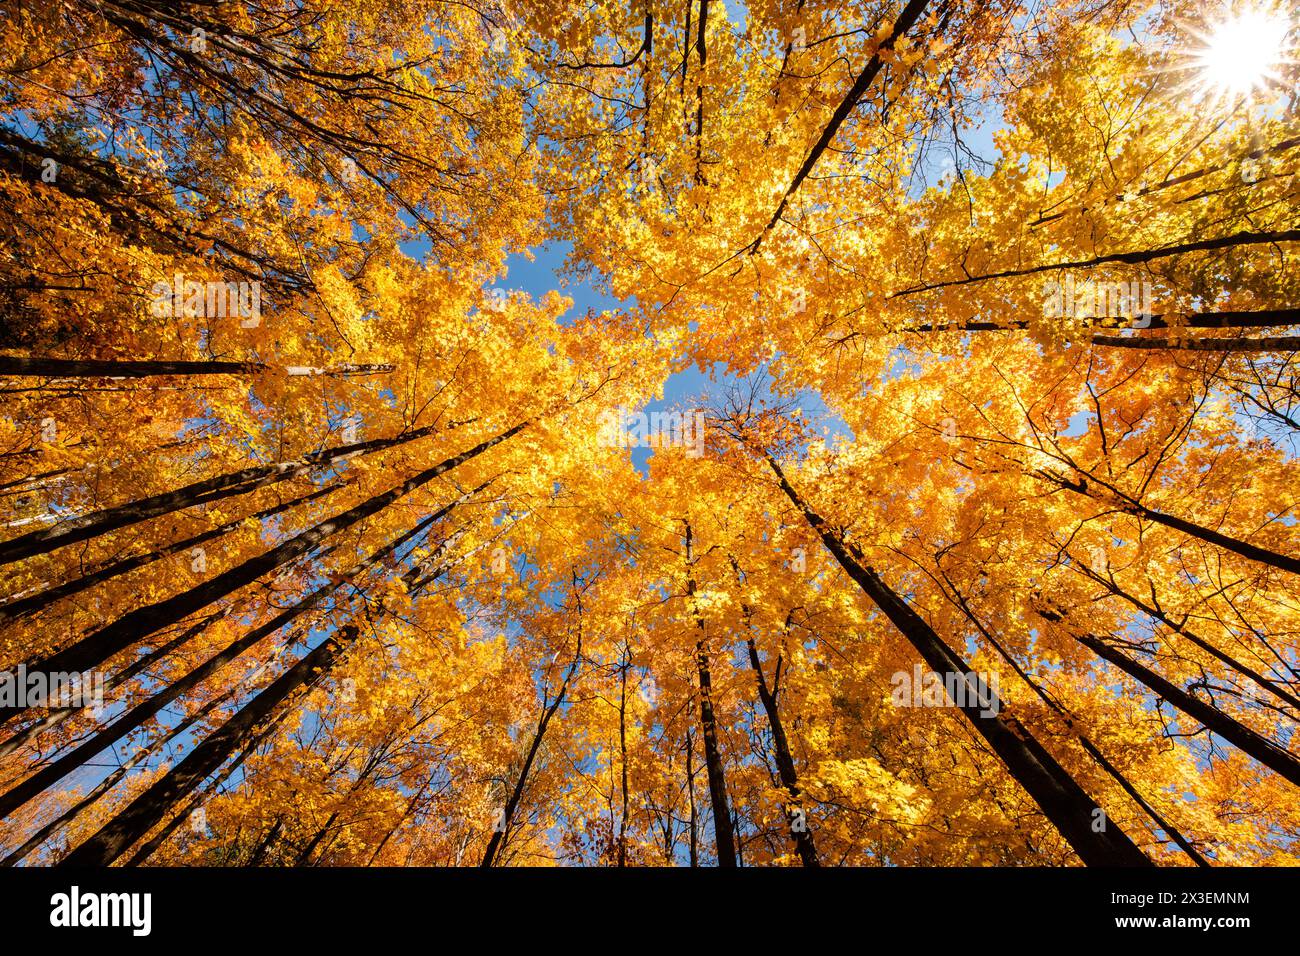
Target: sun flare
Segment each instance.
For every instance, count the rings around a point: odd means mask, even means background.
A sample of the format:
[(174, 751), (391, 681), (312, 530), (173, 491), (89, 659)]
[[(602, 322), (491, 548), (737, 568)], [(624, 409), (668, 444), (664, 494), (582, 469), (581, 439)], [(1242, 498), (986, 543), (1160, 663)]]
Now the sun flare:
[(1262, 7), (1228, 12), (1195, 32), (1197, 45), (1190, 51), (1197, 74), (1196, 85), (1202, 97), (1233, 101), (1247, 99), (1281, 81), (1279, 69), (1285, 61), (1285, 45), (1291, 25), (1286, 16), (1275, 10)]

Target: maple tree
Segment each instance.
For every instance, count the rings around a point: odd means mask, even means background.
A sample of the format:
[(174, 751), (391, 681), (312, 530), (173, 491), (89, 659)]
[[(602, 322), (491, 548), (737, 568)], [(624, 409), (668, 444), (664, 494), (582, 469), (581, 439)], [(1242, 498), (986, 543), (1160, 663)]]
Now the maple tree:
[[(103, 700), (71, 706), (15, 694), (0, 701), (0, 858), (5, 864), (434, 865), (1294, 865), (1300, 825), (1300, 540), (1295, 443), (1300, 428), (1296, 58), (1284, 56), (1249, 90), (1208, 85), (1194, 48), (1206, 16), (1196, 3), (819, 0), (387, 3), (75, 1), (37, 6), (0, 0), (0, 382), (1, 666), (8, 674), (98, 674)], [(511, 264), (546, 242), (568, 250), (565, 276), (621, 303), (576, 315), (572, 296), (505, 290)], [(610, 414), (661, 402), (692, 368), (712, 378), (708, 394), (650, 417), (644, 435), (610, 441)], [(1295, 22), (1262, 3), (1293, 48)]]

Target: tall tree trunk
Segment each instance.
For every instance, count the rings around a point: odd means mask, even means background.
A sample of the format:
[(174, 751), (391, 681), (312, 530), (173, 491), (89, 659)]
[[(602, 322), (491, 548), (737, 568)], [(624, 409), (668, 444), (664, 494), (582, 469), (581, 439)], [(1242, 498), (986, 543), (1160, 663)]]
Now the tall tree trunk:
[(769, 689), (753, 638), (749, 637), (747, 643), (750, 665), (756, 676), (759, 697), (767, 717), (772, 736), (779, 778), (790, 796), (790, 801), (785, 808), (791, 835), (802, 864), (806, 867), (820, 867), (813, 837), (806, 820), (796, 812), (801, 794), (796, 770), (779, 712), (776, 692)]
[[(1220, 161), (1124, 194), (1102, 198), (1094, 204), (1094, 208), (1117, 205), (1144, 198), (1154, 193), (1203, 178), (1225, 170), (1236, 164), (1249, 159), (1260, 159), (1269, 154), (1285, 152), (1300, 146), (1300, 138), (1290, 138), (1269, 146), (1259, 147), (1243, 154), (1227, 155)], [(1051, 213), (1042, 213), (1036, 221), (1029, 223), (1030, 229), (1074, 214), (1090, 211), (1088, 206), (1074, 206)]]
[(30, 596), (0, 605), (0, 623), (37, 613), (60, 600), (78, 593), (98, 584), (147, 565), (168, 556), (188, 551), (225, 535), (249, 519), (260, 520), (283, 512), (331, 493), (342, 486), (344, 482), (334, 482), (316, 490), (255, 513), (245, 518), (237, 518), (188, 538), (145, 553), (107, 563), (83, 575)]
[[(130, 867), (142, 864), (187, 820), (194, 810), (203, 803), (207, 795), (217, 791), (229, 776), (242, 765), (249, 755), (266, 741), (279, 725), (294, 709), (291, 702), (272, 716), (244, 742), (243, 747), (216, 775), (194, 792), (180, 812), (173, 814), (172, 819), (137, 849), (124, 865)], [(326, 671), (322, 671), (307, 679), (299, 692), (299, 699), (320, 682)]]
[(1072, 260), (1004, 270), (986, 274), (968, 275), (962, 278), (920, 284), (890, 293), (886, 298), (896, 298), (956, 286), (963, 286), (998, 279), (1026, 276), (1064, 269), (1087, 269), (1111, 263), (1139, 264), (1198, 251), (1209, 251), (1253, 245), (1273, 245), (1278, 243), (1300, 241), (1300, 228), (1268, 232), (1257, 232), (1245, 230), (1229, 235), (1128, 252), (1104, 254), (1081, 260)]
[[(1177, 623), (1158, 607), (1151, 606), (1122, 588), (1114, 581), (1078, 564), (1079, 569), (1089, 578), (1099, 583), (1111, 593), (1122, 598), (1154, 620), (1163, 624), (1233, 670), (1248, 678), (1300, 712), (1300, 698), (1271, 679), (1216, 647), (1193, 632), (1183, 624)], [(1294, 714), (1291, 719), (1299, 719)]]
[(204, 479), (178, 489), (62, 521), (52, 527), (31, 532), (0, 543), (0, 565), (12, 563), (152, 518), (187, 508), (239, 495), (304, 474), (316, 467), (359, 455), (402, 445), (439, 432), (438, 426), (429, 426), (397, 436), (353, 443), (309, 454), (292, 461), (256, 466)]
[(295, 867), (306, 867), (310, 856), (332, 828), (338, 817), (338, 810), (331, 813), (323, 827), (319, 829), (303, 850), (299, 854), (294, 864)]
[(716, 720), (713, 708), (710, 666), (705, 623), (694, 605), (696, 582), (690, 569), (693, 563), (692, 548), (692, 529), (689, 521), (683, 520), (685, 527), (685, 555), (688, 569), (687, 580), (687, 592), (701, 637), (696, 644), (696, 662), (697, 666), (701, 730), (714, 824), (716, 851), (718, 867), (733, 868), (737, 866), (734, 834), (725, 779), (724, 766), (717, 740)]
[(617, 864), (621, 869), (627, 865), (626, 841), (629, 801), (626, 725), (627, 701), (627, 678), (630, 665), (630, 650), (625, 647), (621, 670), (620, 684), (619, 725), (621, 784), (622, 803), (617, 840)]
[[(325, 823), (317, 832), (298, 856), (294, 864), (295, 867), (303, 867), (320, 864), (320, 857), (314, 865), (310, 862), (312, 854), (330, 834), (347, 802), (369, 779), (382, 763), (382, 752), (386, 744), (377, 751), (373, 751), (363, 768), (341, 797), (339, 807), (331, 812)], [(338, 833), (321, 848), (321, 857), (328, 853), (329, 848), (336, 842)]]
[(270, 848), (275, 842), (283, 828), (284, 818), (282, 814), (277, 816), (273, 825), (258, 843), (245, 866), (250, 867), (259, 866)]
[[(1094, 824), (1104, 812), (1019, 720), (1006, 713), (990, 688), (983, 686), (969, 687), (970, 692), (962, 695), (959, 708), (1064, 838), (1087, 865), (1150, 866), (1152, 862), (1113, 822), (1096, 831)], [(965, 675), (972, 671), (913, 608), (860, 559), (860, 552), (840, 540), (792, 487), (776, 460), (764, 450), (763, 455), (785, 493), (844, 570), (913, 645), (935, 673)]]
[(1190, 717), (1196, 720), (1293, 784), (1300, 786), (1300, 761), (1281, 747), (1209, 704), (1200, 700), (1095, 636), (1069, 627), (1064, 615), (1051, 609), (1040, 609), (1038, 613), (1046, 619), (1063, 625), (1073, 638)]
[(85, 742), (29, 777), (0, 797), (0, 816), (6, 816), (115, 743), (156, 716), (166, 706), (214, 675), (225, 666), (283, 627), (318, 605), (339, 587), (382, 561), (489, 483), (485, 483), (472, 491), (462, 495), (426, 518), (367, 557), (356, 562), (342, 574), (333, 576), (319, 587), (213, 656), (178, 680), (166, 686)]
[(1206, 867), (1210, 865), (1188, 838), (1153, 807), (1120, 769), (1113, 764), (1077, 725), (1073, 713), (1045, 690), (1021, 665), (975, 614), (968, 602), (942, 569), (943, 578), (953, 593), (952, 600), (1001, 657), (1050, 709), (1059, 715), (1071, 732), (1076, 734), (1081, 745), (1144, 811), (1198, 866)]
[[(531, 423), (526, 420), (458, 455), (448, 458), (381, 493), (283, 542), (271, 550), (236, 565), (201, 585), (156, 603), (132, 610), (111, 624), (89, 635), (70, 647), (52, 654), (28, 669), (48, 671), (83, 672), (100, 665), (138, 640), (203, 608), (314, 549), (328, 535), (335, 534), (381, 511), (389, 505), (442, 474), (479, 455), (523, 430)], [(0, 718), (8, 718), (22, 712), (25, 708), (0, 709)]]
[[(119, 672), (104, 681), (104, 693), (112, 691), (157, 662), (201, 632), (222, 615), (215, 612), (184, 629), (179, 634), (138, 658)], [(79, 712), (73, 707), (52, 712), (42, 720), (38, 720), (17, 731), (0, 746), (0, 760), (35, 737), (48, 731)]]
[(833, 113), (831, 118), (781, 198), (772, 216), (760, 235), (750, 247), (756, 252), (762, 240), (775, 226), (784, 212), (790, 199), (798, 190), (829, 146), (842, 125), (849, 117), (884, 65), (882, 55), (887, 54), (920, 17), (928, 4), (928, 0), (910, 0), (899, 15), (891, 31), (873, 54)]
[[(1214, 530), (1201, 525), (1148, 507), (1116, 489), (1092, 478), (1082, 476), (1074, 482), (1062, 475), (1045, 471), (1034, 472), (1051, 483), (1090, 499), (1116, 508), (1128, 514), (1157, 523), (1250, 559), (1300, 575), (1300, 559), (1271, 550)], [(1100, 485), (1106, 492), (1094, 491), (1094, 485)]]
[(219, 730), (207, 738), (113, 819), (64, 858), (59, 866), (108, 866), (164, 819), (172, 808), (196, 789), (256, 733), (259, 726), (288, 697), (318, 674), (328, 672), (358, 637), (356, 626), (347, 625), (309, 652), (236, 714)]
[[(1185, 328), (1223, 328), (1286, 327), (1300, 325), (1300, 308), (1280, 308), (1255, 310), (1213, 311), (1184, 316), (1156, 314), (1145, 317), (1144, 329)], [(1027, 320), (1009, 318), (1004, 320), (973, 320), (969, 322), (938, 325), (928, 324), (911, 325), (892, 330), (898, 332), (913, 332), (917, 333), (951, 331), (971, 332), (1024, 330), (1032, 326)], [(1113, 321), (1113, 317), (1105, 316), (1073, 317), (1073, 323), (1086, 327), (1104, 327)]]
[(707, 61), (706, 35), (708, 16), (708, 0), (700, 0), (700, 10), (696, 48), (699, 54), (700, 68), (696, 88), (695, 151), (695, 172), (694, 176), (696, 184), (704, 184), (702, 158), (702, 149), (704, 113), (704, 91), (703, 78)]
[(700, 721), (713, 817), (718, 865), (724, 868), (734, 868), (736, 864), (735, 842), (722, 760), (717, 742), (716, 725), (712, 702), (709, 657), (704, 642), (700, 641), (696, 646), (700, 699)]
[(526, 786), (531, 767), (539, 751), (548, 726), (555, 713), (564, 702), (568, 686), (580, 662), (581, 646), (581, 635), (578, 642), (573, 661), (568, 668), (554, 700), (544, 705), (525, 760), (504, 808), (501, 828), (493, 832), (480, 864), (480, 868), (489, 868), (493, 866), (506, 836)]
[(1263, 352), (1300, 352), (1300, 336), (1231, 337), (1161, 338), (1146, 336), (1121, 336), (1097, 334), (1090, 337), (1093, 345), (1118, 348), (1155, 350), (1181, 350), (1242, 353)]
[(394, 370), (392, 365), (364, 365), (348, 363), (329, 368), (298, 366), (273, 366), (259, 362), (212, 361), (114, 360), (80, 360), (40, 357), (0, 356), (0, 376), (64, 378), (97, 377), (122, 378), (139, 378), (170, 375), (189, 376), (236, 374), (243, 375), (279, 370), (291, 375), (326, 375), (343, 377), (386, 373)]
[(693, 753), (693, 742), (689, 726), (686, 731), (685, 746), (685, 766), (689, 807), (689, 865), (693, 868), (698, 867), (698, 835), (694, 780)]
[(385, 832), (384, 837), (379, 841), (367, 862), (367, 866), (373, 866), (386, 846), (397, 832), (406, 822), (417, 809), (420, 802), (432, 783), (437, 771), (434, 769), (419, 790), (406, 801), (406, 805), (396, 824)]
[[(811, 832), (808, 828), (806, 817), (797, 812), (801, 794), (795, 765), (780, 716), (778, 698), (780, 690), (781, 658), (778, 657), (772, 685), (768, 684), (752, 634), (752, 608), (741, 600), (742, 615), (750, 632), (746, 639), (749, 661), (756, 678), (758, 694), (769, 724), (778, 771), (778, 776), (791, 798), (784, 808), (793, 841), (802, 864), (807, 867), (820, 866)], [(728, 555), (738, 584), (742, 583), (740, 567), (734, 556)], [(787, 631), (791, 623), (792, 613), (786, 623)]]
[(124, 762), (61, 815), (35, 832), (24, 844), (0, 861), (0, 866), (14, 866), (47, 838), (73, 821), (121, 781), (130, 770), (195, 724), (233, 696), (233, 690), (214, 696), (211, 700), (147, 746), (142, 746)]

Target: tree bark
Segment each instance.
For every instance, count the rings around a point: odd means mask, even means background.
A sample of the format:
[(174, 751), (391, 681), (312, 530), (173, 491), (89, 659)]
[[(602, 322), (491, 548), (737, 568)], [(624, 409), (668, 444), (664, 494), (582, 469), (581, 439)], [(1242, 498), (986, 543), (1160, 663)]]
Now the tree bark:
[(554, 700), (544, 706), (523, 765), (503, 811), (502, 827), (492, 833), (480, 864), (480, 868), (489, 868), (493, 866), (522, 797), (532, 765), (540, 748), (548, 726), (555, 713), (564, 702), (568, 686), (580, 662), (581, 646), (580, 636), (573, 660), (568, 668)]
[(910, 0), (899, 15), (890, 34), (873, 54), (835, 111), (780, 200), (776, 210), (758, 238), (752, 244), (751, 249), (757, 251), (762, 239), (775, 227), (791, 198), (798, 190), (867, 90), (874, 81), (882, 66), (881, 53), (890, 50), (922, 14), (928, 4), (928, 0)]
[(215, 696), (208, 702), (148, 746), (142, 746), (123, 763), (65, 812), (33, 834), (24, 844), (0, 861), (0, 866), (14, 866), (36, 848), (45, 839), (74, 820), (116, 785), (135, 766), (213, 711), (232, 696), (230, 691)]
[(238, 527), (248, 519), (261, 520), (332, 493), (343, 485), (336, 482), (309, 493), (255, 513), (247, 517), (237, 518), (181, 541), (141, 554), (110, 562), (88, 573), (25, 598), (8, 602), (0, 606), (0, 623), (37, 613), (58, 601), (81, 592), (93, 586), (142, 567), (168, 556), (184, 552), (221, 537)]
[(1080, 744), (1121, 787), (1188, 856), (1197, 866), (1206, 867), (1210, 865), (1187, 837), (1152, 806), (1123, 772), (1109, 760), (1084, 732), (1077, 728), (1074, 715), (1063, 705), (1043, 689), (985, 626), (946, 574), (940, 571), (954, 595), (952, 600), (1002, 658), (1051, 710), (1059, 715), (1069, 729), (1076, 734)]
[[(725, 779), (724, 767), (717, 740), (716, 721), (713, 708), (709, 656), (706, 644), (705, 623), (693, 604), (697, 586), (692, 573), (688, 569), (687, 582), (688, 599), (692, 599), (692, 611), (701, 636), (696, 645), (696, 659), (700, 700), (700, 721), (714, 824), (716, 851), (718, 867), (733, 868), (737, 866), (734, 833)], [(683, 518), (685, 526), (687, 568), (692, 566), (692, 531), (690, 523)]]
[[(780, 689), (781, 660), (778, 656), (772, 687), (769, 687), (751, 631), (746, 641), (749, 661), (756, 678), (758, 694), (770, 727), (779, 779), (791, 798), (785, 809), (791, 836), (803, 866), (810, 867), (820, 866), (815, 847), (814, 839), (805, 819), (801, 819), (792, 807), (797, 808), (801, 793), (796, 769), (779, 712), (778, 697)], [(748, 627), (752, 619), (752, 608), (742, 600), (741, 605), (742, 613)], [(740, 567), (734, 557), (728, 556), (739, 585), (741, 581)], [(788, 630), (791, 620), (788, 616), (786, 624)]]
[(688, 726), (686, 733), (685, 746), (685, 766), (689, 807), (689, 866), (695, 869), (698, 865), (698, 840), (697, 817), (694, 782), (693, 751), (693, 740)]
[(1161, 609), (1149, 605), (1120, 587), (1112, 580), (1081, 566), (1087, 577), (1099, 583), (1111, 593), (1122, 598), (1154, 620), (1163, 624), (1231, 669), (1248, 678), (1300, 712), (1300, 699), (1276, 682), (1214, 646), (1208, 641), (1193, 632), (1185, 626), (1174, 621)]
[[(1112, 822), (1097, 832), (1092, 824), (1105, 816), (1101, 808), (1018, 720), (1006, 713), (989, 687), (974, 687), (957, 706), (1065, 839), (1087, 865), (1152, 866), (1150, 859)], [(783, 492), (802, 514), (840, 565), (912, 644), (932, 670), (940, 674), (970, 674), (970, 668), (910, 605), (859, 559), (857, 550), (841, 541), (799, 495), (769, 452), (763, 453)]]
[(168, 704), (196, 687), (267, 637), (318, 605), (339, 586), (379, 563), (483, 487), (486, 483), (473, 492), (463, 495), (363, 559), (358, 561), (342, 574), (333, 576), (319, 587), (213, 656), (178, 680), (163, 688), (88, 740), (26, 779), (0, 797), (0, 817), (6, 816), (155, 716)]
[[(68, 648), (53, 654), (28, 669), (50, 671), (81, 672), (93, 669), (138, 640), (201, 609), (312, 550), (324, 539), (369, 517), (438, 476), (472, 459), (523, 430), (532, 420), (526, 420), (461, 453), (446, 459), (399, 484), (289, 539), (267, 552), (249, 559), (191, 590), (134, 610)], [(26, 708), (10, 708), (7, 713), (0, 709), (0, 718), (8, 718), (22, 712)]]
[[(1175, 315), (1150, 315), (1144, 329), (1188, 328), (1233, 329), (1263, 327), (1273, 328), (1300, 325), (1300, 308), (1275, 309), (1240, 311), (1218, 311), (1194, 314), (1182, 317)], [(938, 325), (926, 324), (901, 327), (889, 331), (912, 333), (986, 331), (1011, 331), (1029, 329), (1030, 322), (1023, 320), (990, 321), (978, 319), (963, 323)], [(1101, 316), (1075, 318), (1080, 325), (1103, 328), (1113, 321), (1113, 317)]]
[(733, 829), (723, 765), (717, 740), (715, 715), (713, 710), (709, 658), (704, 642), (700, 641), (696, 646), (697, 663), (700, 697), (700, 719), (712, 811), (714, 819), (715, 842), (719, 868), (734, 868), (737, 864)]
[(61, 861), (60, 866), (108, 866), (164, 819), (172, 808), (197, 788), (255, 734), (259, 725), (292, 693), (302, 687), (318, 673), (329, 671), (357, 638), (358, 629), (348, 624), (308, 653), (236, 714), (219, 730), (207, 738), (113, 819)]
[[(1093, 635), (1069, 629), (1070, 635), (1081, 644), (1112, 664), (1184, 713), (1234, 745), (1293, 784), (1300, 786), (1300, 761), (1280, 747), (1211, 705), (1200, 700)], [(1065, 616), (1048, 608), (1038, 611), (1045, 619), (1064, 624)]]
[[(1112, 487), (1103, 485), (1110, 495), (1096, 493), (1086, 476), (1076, 482), (1056, 473), (1037, 471), (1038, 475), (1059, 486), (1096, 501), (1113, 506), (1126, 513), (1152, 521), (1250, 559), (1296, 574), (1300, 574), (1300, 559), (1256, 545), (1178, 517), (1152, 509)], [(1112, 495), (1115, 500), (1107, 500)]]
[(1129, 349), (1206, 351), (1215, 352), (1291, 352), (1300, 351), (1300, 336), (1278, 336), (1251, 338), (1247, 337), (1218, 338), (1208, 337), (1174, 339), (1139, 336), (1129, 337), (1097, 334), (1092, 336), (1091, 341), (1094, 345)]
[(629, 805), (626, 726), (627, 702), (627, 679), (630, 662), (630, 650), (625, 646), (620, 678), (619, 731), (622, 804), (617, 839), (617, 865), (621, 868), (625, 867), (627, 862), (627, 841), (626, 837)]
[[(204, 630), (221, 615), (214, 613), (181, 630), (179, 634), (139, 657), (117, 673), (105, 680), (104, 692), (112, 691), (157, 662)], [(0, 760), (38, 735), (46, 732), (79, 712), (71, 708), (53, 711), (43, 720), (39, 720), (16, 732), (0, 746)]]
[(1110, 263), (1138, 264), (1197, 251), (1208, 251), (1250, 245), (1261, 245), (1300, 241), (1300, 228), (1269, 232), (1255, 232), (1244, 230), (1231, 235), (1130, 252), (1105, 254), (1082, 260), (1075, 260), (1007, 270), (955, 279), (917, 285), (890, 293), (886, 298), (898, 298), (949, 287), (969, 285), (994, 279), (1021, 277), (1062, 269), (1074, 269), (1089, 268)]
[(271, 371), (282, 371), (290, 375), (327, 375), (340, 377), (386, 373), (394, 370), (392, 365), (363, 365), (346, 363), (336, 367), (322, 368), (291, 366), (281, 367), (259, 362), (213, 361), (115, 360), (66, 359), (41, 357), (0, 356), (0, 376), (64, 378), (98, 377), (119, 378), (140, 378), (171, 375), (188, 376), (261, 373)]
[[(796, 769), (780, 716), (775, 693), (768, 687), (755, 644), (751, 636), (747, 641), (750, 664), (756, 676), (759, 696), (771, 729), (778, 774), (783, 786), (790, 794), (791, 804), (797, 805), (801, 795)], [(792, 839), (803, 866), (808, 867), (820, 867), (812, 834), (804, 820), (802, 828), (795, 826), (799, 819), (796, 813), (787, 804), (786, 813)]]
[(44, 553), (158, 516), (248, 492), (304, 474), (312, 468), (347, 458), (397, 446), (437, 433), (438, 426), (428, 426), (397, 436), (349, 444), (309, 454), (293, 461), (257, 466), (208, 478), (174, 490), (63, 521), (53, 527), (31, 532), (0, 543), (0, 566)]

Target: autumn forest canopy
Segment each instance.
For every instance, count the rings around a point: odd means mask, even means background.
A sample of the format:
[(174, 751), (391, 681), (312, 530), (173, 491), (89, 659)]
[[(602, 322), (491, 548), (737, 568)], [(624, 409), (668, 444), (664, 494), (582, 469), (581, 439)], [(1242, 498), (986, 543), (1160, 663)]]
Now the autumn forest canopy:
[[(1293, 9), (1261, 0), (554, 1), (0, 0), (0, 859), (5, 865), (442, 866), (1271, 866), (1300, 864), (1300, 203), (1300, 30)], [(539, 254), (565, 257), (546, 289), (522, 289), (511, 273)]]

